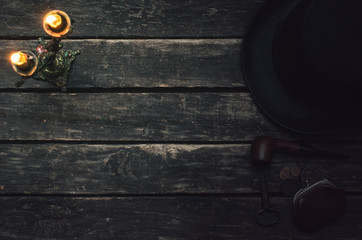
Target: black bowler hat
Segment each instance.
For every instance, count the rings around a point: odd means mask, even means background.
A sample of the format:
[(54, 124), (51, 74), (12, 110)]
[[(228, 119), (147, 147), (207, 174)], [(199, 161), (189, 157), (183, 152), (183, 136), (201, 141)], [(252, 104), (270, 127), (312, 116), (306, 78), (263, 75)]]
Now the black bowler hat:
[(352, 126), (362, 125), (362, 0), (268, 0), (259, 11), (251, 23), (245, 36), (242, 49), (243, 71), (246, 83), (253, 97), (262, 111), (278, 124), (294, 131), (302, 133), (321, 134), (331, 133), (344, 130)]

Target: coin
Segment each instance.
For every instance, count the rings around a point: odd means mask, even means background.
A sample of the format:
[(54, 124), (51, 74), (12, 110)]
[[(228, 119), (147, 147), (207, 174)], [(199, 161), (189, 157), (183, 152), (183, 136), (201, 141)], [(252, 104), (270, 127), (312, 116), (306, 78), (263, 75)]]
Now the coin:
[(305, 187), (309, 186), (326, 178), (327, 178), (327, 172), (325, 168), (321, 165), (320, 164), (312, 163), (303, 168), (303, 169), (300, 175), (301, 180), (303, 187)]
[(290, 178), (281, 182), (280, 187), (280, 192), (285, 196), (286, 196), (290, 197), (295, 195), (302, 187), (302, 186), (299, 180), (295, 178)]
[(300, 169), (296, 164), (295, 166), (291, 167), (291, 171), (290, 171), (292, 176), (296, 178), (298, 178), (300, 175), (301, 170)]
[(300, 173), (300, 168), (295, 164), (291, 164), (286, 166), (280, 171), (280, 179), (283, 181), (290, 178), (298, 178)]
[(289, 178), (291, 178), (290, 168), (288, 167), (284, 167), (280, 172), (280, 178), (283, 182), (284, 181)]

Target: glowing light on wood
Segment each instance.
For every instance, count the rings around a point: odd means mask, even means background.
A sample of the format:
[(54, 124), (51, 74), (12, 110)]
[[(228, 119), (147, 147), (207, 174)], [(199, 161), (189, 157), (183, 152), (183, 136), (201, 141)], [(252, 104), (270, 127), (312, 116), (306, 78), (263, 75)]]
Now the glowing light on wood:
[(38, 46), (36, 52), (25, 50), (14, 52), (9, 56), (12, 67), (16, 73), (22, 76), (21, 80), (16, 83), (16, 86), (19, 87), (25, 83), (26, 79), (31, 78), (37, 79), (53, 83), (55, 85), (63, 90), (65, 90), (72, 62), (74, 61), (76, 55), (81, 52), (78, 50), (64, 50), (60, 41), (70, 35), (72, 30), (71, 23), (72, 23), (69, 17), (65, 12), (58, 10), (52, 10), (45, 15), (42, 22), (45, 32), (52, 36), (51, 41), (46, 41), (42, 38), (38, 39)]
[(47, 16), (45, 20), (46, 24), (47, 24), (51, 27), (55, 29), (61, 26), (62, 24), (62, 19), (60, 15), (55, 13), (53, 14), (51, 14)]
[(16, 65), (21, 66), (26, 64), (27, 62), (27, 55), (21, 52), (16, 52), (11, 55), (11, 62)]

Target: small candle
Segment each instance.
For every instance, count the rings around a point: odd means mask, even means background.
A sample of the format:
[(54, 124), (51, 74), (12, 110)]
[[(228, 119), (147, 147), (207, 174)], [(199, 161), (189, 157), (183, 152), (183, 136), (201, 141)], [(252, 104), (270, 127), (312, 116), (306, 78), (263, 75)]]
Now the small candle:
[(27, 54), (20, 51), (18, 52), (16, 52), (11, 55), (11, 62), (16, 65), (20, 68), (25, 69), (33, 66), (32, 61), (30, 61), (28, 60), (28, 56)]
[(58, 10), (52, 10), (45, 15), (43, 19), (43, 27), (46, 32), (47, 33), (53, 37), (59, 38), (63, 38), (70, 34), (71, 32), (71, 21), (69, 17), (65, 12)]
[(33, 74), (36, 70), (38, 65), (38, 60), (36, 56), (33, 52), (24, 50), (22, 51), (15, 52), (10, 56), (10, 60), (12, 64), (13, 69), (19, 74), (23, 76), (29, 76)]
[(59, 14), (55, 13), (48, 15), (45, 20), (45, 23), (49, 25), (52, 28), (56, 30), (60, 28), (62, 25), (62, 18)]

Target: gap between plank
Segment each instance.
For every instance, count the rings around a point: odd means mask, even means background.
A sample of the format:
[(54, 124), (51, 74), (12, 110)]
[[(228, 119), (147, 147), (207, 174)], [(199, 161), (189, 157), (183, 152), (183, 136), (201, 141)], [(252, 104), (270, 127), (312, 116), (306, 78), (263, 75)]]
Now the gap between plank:
[[(212, 37), (210, 36), (201, 37), (197, 36), (195, 37), (191, 36), (185, 37), (176, 37), (178, 36), (170, 37), (161, 37), (157, 36), (153, 37), (149, 36), (102, 36), (98, 37), (90, 36), (82, 36), (74, 37), (70, 36), (64, 40), (70, 39), (68, 40), (190, 40), (188, 39), (197, 40), (197, 39), (204, 40), (241, 40), (244, 38), (241, 36), (235, 35), (237, 36)], [(42, 37), (46, 40), (52, 39), (48, 36), (37, 36), (39, 37), (31, 36), (0, 36), (0, 40), (36, 40), (40, 37)]]
[[(126, 194), (118, 193), (96, 194), (91, 194), (87, 193), (83, 194), (48, 194), (42, 193), (44, 194), (12, 193), (0, 194), (0, 197), (57, 197), (62, 198), (66, 197), (73, 198), (105, 198), (109, 197), (130, 198), (159, 198), (164, 197), (171, 198), (169, 197), (186, 198), (219, 198), (219, 197), (223, 198), (227, 197), (228, 198), (254, 197), (260, 197), (259, 190), (254, 192), (244, 193), (166, 193), (144, 194)], [(276, 197), (285, 197), (280, 194), (272, 192), (268, 195)]]
[(106, 145), (129, 145), (152, 144), (161, 144), (170, 145), (174, 144), (191, 145), (228, 145), (235, 144), (233, 145), (251, 144), (251, 141), (118, 141), (96, 140), (0, 140), (0, 144), (76, 144), (99, 145), (103, 144)]
[[(134, 140), (129, 141), (125, 140), (13, 140), (9, 139), (5, 140), (0, 138), (0, 145), (7, 144), (65, 144), (74, 145), (78, 144), (99, 145), (131, 145), (152, 144), (156, 144), (173, 145), (177, 144), (188, 145), (243, 145), (248, 144), (249, 146), (252, 142), (252, 140), (236, 141), (156, 141), (148, 140), (150, 141)], [(340, 144), (349, 145), (358, 144), (362, 144), (361, 140), (329, 140), (310, 141), (301, 140), (293, 142), (299, 143), (320, 144), (324, 145), (325, 144)]]
[[(236, 198), (253, 197), (260, 198), (260, 194), (258, 190), (253, 191), (255, 192), (241, 193), (166, 193), (144, 194), (124, 194), (120, 193), (94, 194), (84, 193), (86, 194), (70, 194), (72, 193), (64, 194), (48, 194), (42, 193), (38, 194), (22, 193), (12, 193), (0, 194), (0, 197), (52, 197), (57, 198), (55, 197), (62, 198), (106, 198), (110, 197), (123, 198), (168, 198), (172, 197), (177, 198)], [(288, 198), (292, 197), (285, 196), (279, 192), (269, 192), (269, 196), (273, 197)], [(362, 192), (350, 192), (346, 191), (348, 197), (362, 197)]]
[(53, 88), (17, 88), (6, 88), (0, 89), (1, 93), (52, 93), (249, 93), (248, 89), (245, 87), (153, 87), (149, 88), (145, 87), (136, 87), (114, 88), (69, 88), (63, 92), (59, 89)]

